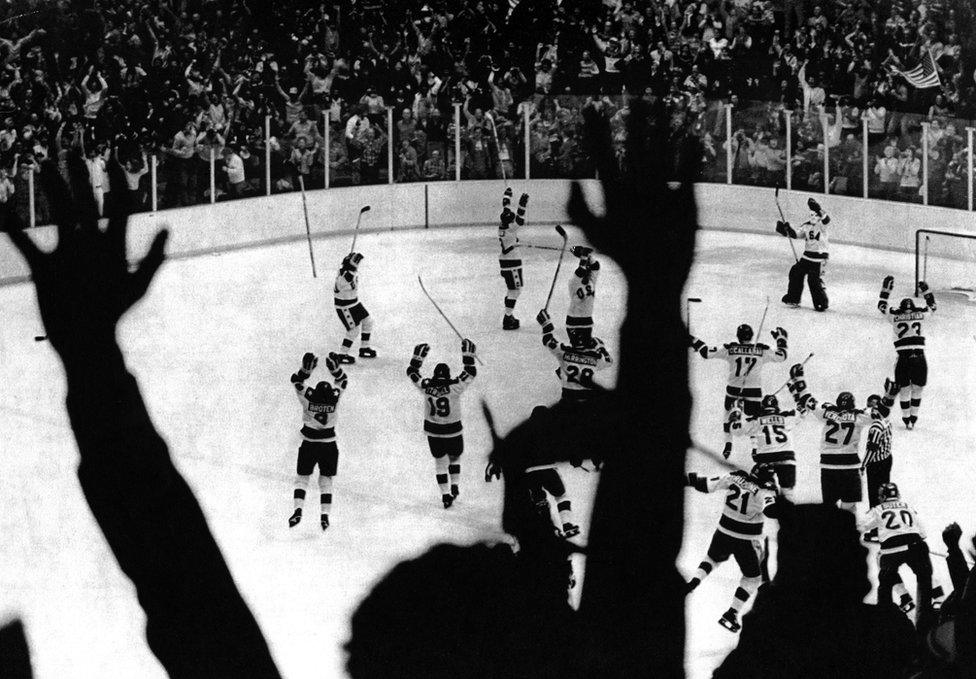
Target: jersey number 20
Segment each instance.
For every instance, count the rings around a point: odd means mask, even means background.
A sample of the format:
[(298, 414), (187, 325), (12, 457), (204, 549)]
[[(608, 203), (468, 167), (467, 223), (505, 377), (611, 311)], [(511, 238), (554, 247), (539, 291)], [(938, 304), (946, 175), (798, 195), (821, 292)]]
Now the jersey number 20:
[[(885, 521), (885, 528), (892, 530), (897, 530), (902, 528), (903, 523), (906, 528), (912, 528), (914, 520), (911, 512), (903, 509), (896, 513), (894, 510), (883, 510), (882, 517)], [(901, 522), (898, 521), (900, 516)]]
[(432, 397), (428, 397), (429, 413), (431, 417), (435, 416), (446, 417), (450, 415), (450, 401), (447, 397), (442, 397), (435, 399)]

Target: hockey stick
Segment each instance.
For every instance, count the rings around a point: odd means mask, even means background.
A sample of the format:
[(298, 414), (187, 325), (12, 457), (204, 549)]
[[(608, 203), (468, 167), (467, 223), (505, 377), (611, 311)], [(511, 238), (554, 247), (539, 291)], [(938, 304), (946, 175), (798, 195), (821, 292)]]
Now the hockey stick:
[[(922, 276), (921, 281), (928, 281), (927, 272), (927, 268), (928, 250), (930, 238), (927, 234), (925, 238), (925, 243), (923, 251), (923, 255)], [(918, 282), (916, 281), (915, 295), (917, 296), (919, 292), (918, 287)]]
[(361, 221), (362, 215), (367, 212), (371, 209), (369, 205), (364, 205), (360, 210), (357, 219), (356, 226), (354, 232), (354, 238), (350, 249), (350, 253), (354, 252), (357, 238)]
[[(773, 392), (774, 396), (779, 393), (782, 389), (787, 387), (790, 384), (788, 379), (784, 384), (780, 386), (777, 390)], [(800, 365), (803, 366), (815, 355), (812, 351), (802, 362)]]
[(562, 248), (554, 246), (547, 246), (530, 244), (520, 243), (521, 246), (526, 248), (533, 249), (545, 250), (558, 251)]
[(502, 174), (504, 185), (507, 189), (507, 178), (503, 162), (501, 156), (501, 147), (494, 118), (490, 113), (486, 113), (485, 115), (491, 123), (493, 136), (496, 146), (496, 154), (498, 158), (499, 167)]
[(552, 297), (560, 269), (566, 249), (568, 241), (568, 237), (562, 225), (558, 225), (554, 228), (564, 241), (560, 250), (560, 254), (555, 273), (545, 305), (543, 310), (547, 311)]
[[(786, 222), (785, 217), (780, 204), (779, 197), (779, 191), (780, 187), (777, 185), (774, 192), (774, 198), (779, 214), (781, 218), (781, 221)], [(792, 238), (787, 237), (795, 262), (798, 262), (798, 258)]]
[(307, 241), (309, 250), (313, 278), (317, 278), (316, 265), (315, 266), (314, 254), (310, 232), (310, 225), (308, 213), (305, 188), (303, 176), (299, 174), (299, 182), (301, 194), (303, 211), (306, 230)]
[[(417, 278), (421, 288), (425, 295), (441, 316), (447, 323), (457, 336), (462, 340), (466, 339), (457, 329), (451, 321), (429, 293), (425, 286), (421, 276), (418, 274)], [(479, 357), (475, 354), (476, 360), (483, 366), (484, 364)]]
[(703, 299), (695, 297), (686, 298), (686, 325), (688, 329), (689, 334), (692, 334), (691, 331), (692, 326), (691, 321), (690, 311), (692, 303), (701, 303)]

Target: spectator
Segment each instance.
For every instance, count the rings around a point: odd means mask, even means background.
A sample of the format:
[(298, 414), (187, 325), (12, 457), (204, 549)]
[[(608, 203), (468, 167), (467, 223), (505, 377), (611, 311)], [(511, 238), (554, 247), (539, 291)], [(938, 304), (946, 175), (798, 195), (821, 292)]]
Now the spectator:
[(170, 180), (167, 187), (169, 196), (166, 202), (170, 204), (174, 203), (181, 206), (194, 203), (196, 199), (197, 173), (194, 161), (197, 151), (197, 142), (198, 138), (195, 125), (191, 122), (187, 122), (182, 129), (174, 135), (172, 145), (167, 151), (173, 160), (174, 172), (170, 173)]
[[(122, 169), (124, 170), (130, 205), (133, 212), (140, 211), (146, 207), (146, 191), (141, 185), (142, 177), (146, 175), (149, 171), (146, 154), (142, 152), (140, 157), (129, 157), (122, 165)], [(116, 163), (120, 159), (116, 148), (115, 157)]]
[(897, 156), (898, 150), (896, 146), (888, 145), (883, 152), (883, 157), (876, 157), (875, 169), (874, 170), (879, 179), (881, 186), (881, 194), (884, 198), (893, 199), (897, 194), (900, 181), (900, 175), (901, 163)]
[(417, 181), (420, 177), (420, 171), (417, 154), (411, 143), (407, 138), (401, 139), (401, 146), (398, 154), (399, 162), (399, 173), (396, 181), (401, 182), (408, 182)]
[(307, 112), (303, 108), (298, 114), (297, 118), (288, 131), (286, 136), (296, 143), (300, 139), (305, 139), (306, 145), (310, 146), (317, 143), (320, 138), (319, 132), (315, 121), (310, 120)]
[(228, 193), (231, 198), (242, 198), (245, 194), (247, 185), (244, 165), (244, 161), (233, 146), (228, 145), (223, 148), (224, 163), (223, 170), (226, 174), (226, 178), (228, 189)]
[(10, 179), (10, 174), (7, 168), (0, 167), (0, 205), (4, 205), (8, 203), (13, 196), (15, 189), (13, 182)]
[(447, 177), (445, 164), (443, 159), (439, 150), (435, 149), (431, 151), (430, 156), (424, 163), (423, 168), (423, 178), (428, 181), (433, 181), (442, 180)]
[(920, 175), (921, 173), (921, 160), (916, 154), (916, 147), (910, 146), (903, 152), (898, 168), (900, 196), (905, 200), (912, 201), (920, 201), (919, 190), (921, 183)]

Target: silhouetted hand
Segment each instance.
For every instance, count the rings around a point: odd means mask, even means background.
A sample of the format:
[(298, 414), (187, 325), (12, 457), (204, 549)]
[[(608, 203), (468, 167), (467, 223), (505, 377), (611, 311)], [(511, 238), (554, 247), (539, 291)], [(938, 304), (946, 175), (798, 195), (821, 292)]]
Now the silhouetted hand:
[[(625, 170), (621, 169), (615, 156), (609, 121), (592, 107), (584, 109), (585, 129), (583, 141), (585, 150), (594, 160), (605, 196), (605, 216), (595, 216), (585, 202), (581, 188), (576, 181), (572, 186), (568, 209), (572, 221), (581, 228), (594, 247), (616, 259), (629, 279), (637, 275), (662, 276), (666, 281), (683, 283), (690, 268), (697, 219), (694, 198), (694, 183), (699, 176), (700, 143), (690, 136), (669, 141), (667, 115), (662, 104), (653, 110), (643, 100), (632, 100), (629, 106), (625, 147)], [(661, 257), (661, 253), (670, 253), (673, 257)]]
[(97, 211), (84, 161), (77, 152), (72, 152), (68, 160), (70, 191), (52, 162), (44, 162), (40, 180), (50, 202), (53, 218), (58, 230), (58, 245), (51, 253), (42, 252), (15, 221), (8, 218), (9, 236), (28, 263), (36, 288), (38, 305), (50, 342), (66, 362), (106, 343), (115, 344), (115, 326), (125, 312), (144, 295), (153, 277), (163, 261), (168, 231), (164, 229), (157, 234), (146, 257), (134, 271), (130, 271), (126, 257), (127, 222), (130, 210), (124, 175), (116, 160), (109, 163), (108, 171), (113, 189), (107, 228), (103, 231), (99, 229)]

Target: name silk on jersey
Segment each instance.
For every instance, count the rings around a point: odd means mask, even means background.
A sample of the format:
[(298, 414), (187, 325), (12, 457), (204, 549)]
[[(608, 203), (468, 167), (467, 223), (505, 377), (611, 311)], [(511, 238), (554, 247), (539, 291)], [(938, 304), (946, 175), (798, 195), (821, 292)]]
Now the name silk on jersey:
[(838, 469), (859, 469), (861, 465), (858, 448), (863, 428), (873, 423), (871, 416), (861, 411), (840, 411), (824, 406), (815, 411), (817, 416), (825, 422), (821, 437), (820, 464), (821, 468)]
[(732, 537), (747, 540), (757, 540), (762, 536), (765, 517), (764, 509), (775, 501), (775, 492), (761, 487), (737, 474), (730, 474), (725, 476), (710, 478), (707, 483), (708, 493), (727, 487), (728, 491), (719, 522), (718, 530)]
[(584, 282), (584, 279), (577, 275), (571, 277), (568, 283), (570, 299), (569, 308), (566, 315), (573, 317), (592, 317), (595, 298), (595, 287), (598, 271), (590, 271), (586, 278), (587, 282)]
[(761, 388), (761, 368), (765, 363), (782, 362), (787, 359), (787, 351), (778, 347), (775, 351), (766, 344), (750, 344), (730, 343), (714, 350), (714, 357), (725, 359), (729, 365), (728, 384), (745, 389), (752, 389)]
[(924, 349), (925, 343), (925, 337), (923, 331), (923, 323), (925, 315), (930, 309), (924, 309), (902, 314), (891, 309), (891, 319), (894, 336), (894, 346), (897, 352)]
[(882, 503), (872, 508), (868, 514), (867, 522), (862, 529), (867, 530), (877, 529), (880, 546), (881, 554), (889, 554), (907, 550), (909, 545), (921, 539), (925, 539), (925, 533), (915, 511), (900, 499)]
[(755, 451), (753, 458), (756, 463), (795, 463), (795, 454), (792, 442), (792, 426), (794, 411), (784, 413), (763, 415), (747, 420), (742, 426), (742, 433), (754, 437)]
[(354, 305), (358, 300), (358, 273), (352, 272), (340, 272), (336, 278), (334, 288), (334, 296), (335, 306), (340, 308)]
[(332, 442), (336, 440), (334, 430), (337, 420), (338, 397), (332, 403), (322, 403), (313, 401), (309, 398), (313, 390), (305, 387), (304, 382), (295, 382), (294, 386), (299, 400), (303, 409), (303, 426), (301, 432), (302, 438), (307, 441), (322, 442)]

